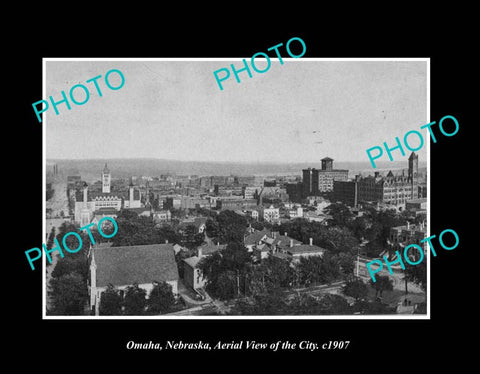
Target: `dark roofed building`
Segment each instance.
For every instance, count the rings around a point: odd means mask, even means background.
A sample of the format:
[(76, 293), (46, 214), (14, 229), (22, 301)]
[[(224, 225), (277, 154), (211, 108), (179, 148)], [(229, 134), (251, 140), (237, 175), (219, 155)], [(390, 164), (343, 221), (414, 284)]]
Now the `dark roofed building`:
[(136, 283), (149, 294), (154, 282), (166, 282), (172, 286), (172, 293), (178, 294), (178, 281), (179, 277), (172, 244), (153, 244), (151, 245), (129, 246), (115, 247), (95, 246), (91, 252), (90, 273), (90, 299), (92, 308), (95, 308), (95, 314), (98, 315), (101, 295), (110, 283), (123, 293), (126, 288)]
[(256, 231), (248, 235), (244, 238), (244, 243), (245, 247), (251, 251), (252, 251), (254, 246), (260, 244), (263, 238), (267, 236), (271, 233), (271, 231), (267, 229), (265, 229), (260, 231)]
[(310, 238), (310, 244), (303, 244), (294, 246), (287, 248), (285, 252), (291, 256), (294, 261), (298, 260), (302, 257), (318, 256), (322, 257), (326, 251), (324, 248), (317, 246), (312, 244), (312, 240)]

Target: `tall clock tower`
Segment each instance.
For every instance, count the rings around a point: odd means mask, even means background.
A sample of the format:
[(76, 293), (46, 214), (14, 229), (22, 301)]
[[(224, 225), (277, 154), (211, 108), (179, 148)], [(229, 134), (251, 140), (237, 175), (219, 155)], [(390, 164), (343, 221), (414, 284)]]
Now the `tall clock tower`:
[(412, 188), (411, 199), (415, 199), (418, 198), (418, 155), (417, 155), (413, 152), (412, 152), (408, 160), (408, 177)]
[(110, 193), (111, 181), (111, 177), (110, 172), (107, 166), (107, 163), (106, 163), (102, 173), (102, 192), (105, 193)]

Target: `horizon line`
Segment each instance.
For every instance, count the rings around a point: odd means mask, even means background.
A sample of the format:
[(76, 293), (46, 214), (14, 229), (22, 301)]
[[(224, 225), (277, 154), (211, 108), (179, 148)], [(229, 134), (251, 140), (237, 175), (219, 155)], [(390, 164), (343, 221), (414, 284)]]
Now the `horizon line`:
[[(321, 163), (321, 158), (317, 161), (305, 160), (307, 161), (271, 161), (267, 160), (263, 161), (254, 161), (240, 160), (230, 161), (208, 160), (187, 160), (163, 158), (149, 157), (113, 157), (109, 158), (101, 157), (96, 158), (46, 158), (46, 161), (94, 161), (117, 160), (144, 160), (167, 161), (175, 162), (198, 163), (218, 163), (229, 164), (233, 163), (244, 164), (292, 164), (318, 163)], [(337, 162), (362, 163), (369, 163), (369, 160), (362, 161), (356, 160), (342, 160), (334, 159), (332, 160)], [(408, 158), (404, 160), (400, 160), (390, 161), (384, 160), (377, 163), (399, 164), (398, 163), (408, 162)], [(419, 160), (419, 163), (427, 163), (428, 160)]]

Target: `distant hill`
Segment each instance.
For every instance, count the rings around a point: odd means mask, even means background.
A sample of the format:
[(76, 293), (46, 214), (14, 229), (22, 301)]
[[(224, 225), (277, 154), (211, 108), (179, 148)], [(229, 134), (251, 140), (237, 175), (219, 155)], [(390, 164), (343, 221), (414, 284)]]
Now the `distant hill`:
[[(157, 176), (168, 173), (180, 175), (270, 175), (282, 174), (301, 175), (302, 169), (310, 167), (321, 168), (321, 163), (275, 163), (264, 162), (260, 163), (234, 162), (211, 162), (197, 161), (193, 162), (174, 160), (156, 159), (147, 158), (143, 159), (89, 159), (79, 160), (51, 159), (47, 160), (47, 173), (55, 162), (58, 166), (59, 173), (63, 175), (81, 175), (84, 180), (91, 182), (99, 179), (106, 162), (113, 178), (127, 178), (131, 176)], [(373, 169), (369, 161), (348, 162), (334, 161), (334, 169), (349, 169), (349, 176), (352, 177), (360, 172), (364, 175), (371, 174), (375, 171), (383, 172), (392, 169), (408, 168), (408, 161), (384, 162), (377, 162), (377, 168)], [(419, 167), (424, 169), (427, 163), (420, 162)]]

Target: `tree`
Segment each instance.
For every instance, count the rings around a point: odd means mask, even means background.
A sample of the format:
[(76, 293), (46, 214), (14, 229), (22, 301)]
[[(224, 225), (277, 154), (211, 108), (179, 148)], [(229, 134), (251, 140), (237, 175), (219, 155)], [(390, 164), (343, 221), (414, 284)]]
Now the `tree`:
[(391, 278), (387, 276), (386, 276), (378, 275), (380, 276), (376, 276), (376, 282), (373, 282), (373, 279), (370, 280), (370, 285), (374, 288), (376, 292), (375, 294), (375, 298), (377, 298), (378, 294), (382, 297), (383, 297), (383, 291), (392, 291), (393, 289), (393, 282)]
[(224, 300), (232, 298), (239, 294), (243, 286), (246, 282), (247, 273), (252, 263), (251, 255), (243, 245), (239, 243), (229, 243), (225, 249), (210, 256), (203, 258), (198, 265), (206, 279), (206, 290), (214, 296)]
[(85, 254), (80, 251), (76, 253), (68, 253), (62, 258), (60, 256), (51, 274), (53, 278), (59, 278), (65, 275), (72, 273), (76, 273), (82, 276), (84, 280), (88, 279), (88, 275), (89, 271), (87, 258)]
[(289, 311), (289, 306), (284, 294), (279, 288), (274, 288), (269, 291), (259, 294), (246, 300), (242, 299), (237, 300), (230, 313), (237, 315), (284, 315), (291, 314)]
[(333, 217), (328, 220), (328, 224), (334, 226), (340, 226), (347, 227), (353, 219), (353, 215), (348, 206), (342, 203), (333, 203), (325, 208), (325, 213)]
[[(51, 249), (53, 247), (55, 236), (55, 227), (53, 226), (48, 237), (46, 245), (47, 247), (47, 249)], [(47, 262), (48, 264), (48, 261)]]
[(350, 296), (354, 298), (357, 301), (364, 298), (368, 295), (368, 288), (366, 284), (360, 279), (356, 279), (347, 282), (342, 289), (342, 291), (346, 296)]
[(84, 315), (84, 308), (88, 295), (88, 290), (83, 278), (80, 274), (73, 272), (74, 273), (69, 273), (57, 278), (52, 278), (50, 282), (51, 289), (50, 294), (52, 301), (52, 308), (49, 312), (54, 315)]
[(346, 299), (340, 295), (330, 294), (324, 294), (318, 301), (319, 307), (318, 305), (317, 314), (322, 315), (324, 314), (337, 315), (351, 314), (352, 312), (351, 308)]
[(173, 294), (171, 285), (163, 281), (161, 282), (155, 283), (149, 295), (147, 302), (147, 310), (149, 314), (163, 314), (169, 312), (175, 303), (175, 299)]
[(293, 283), (295, 275), (294, 269), (290, 266), (290, 262), (273, 256), (270, 256), (262, 260), (260, 265), (258, 266), (258, 270), (255, 274), (257, 278), (261, 277), (262, 283), (266, 290), (270, 290), (280, 288), (286, 288), (290, 287)]
[(339, 253), (336, 257), (339, 265), (340, 267), (340, 271), (342, 278), (346, 280), (351, 279), (354, 275), (355, 263), (356, 259), (350, 254), (346, 253)]
[(99, 310), (100, 315), (113, 315), (117, 316), (122, 314), (122, 299), (118, 291), (114, 287), (113, 285), (109, 284), (106, 289), (101, 295), (100, 305)]
[(390, 314), (394, 314), (396, 309), (391, 307), (386, 304), (376, 301), (368, 301), (363, 300), (355, 302), (352, 308), (352, 313), (359, 313), (369, 315)]
[[(54, 245), (55, 233), (55, 227), (53, 226), (49, 235), (47, 241), (46, 245), (47, 249), (52, 249), (53, 245)], [(51, 263), (50, 261), (46, 261), (46, 265), (49, 266), (51, 265)]]
[(427, 283), (427, 274), (426, 259), (417, 265), (411, 265), (407, 264), (405, 269), (404, 278), (406, 280), (414, 283), (420, 285), (423, 291), (426, 291)]
[(256, 221), (253, 221), (251, 224), (252, 228), (253, 228), (259, 231), (263, 230), (265, 227), (264, 223)]
[(219, 233), (219, 225), (216, 219), (208, 218), (206, 222), (206, 232), (208, 236), (209, 237), (213, 239), (218, 237)]
[(215, 218), (218, 224), (218, 238), (221, 243), (227, 243), (233, 242), (242, 243), (247, 225), (247, 221), (245, 217), (241, 216), (230, 210), (224, 210), (219, 213)]
[(209, 288), (213, 291), (214, 296), (222, 300), (229, 300), (233, 298), (237, 295), (237, 288), (238, 284), (237, 275), (235, 271), (230, 270), (226, 270), (219, 274), (219, 275), (216, 279), (214, 291), (212, 287)]
[(145, 315), (146, 297), (146, 291), (138, 286), (138, 284), (134, 284), (134, 285), (127, 287), (123, 304), (125, 309), (123, 310), (126, 315)]
[(300, 284), (304, 284), (307, 286), (312, 283), (316, 284), (322, 280), (322, 269), (323, 263), (322, 258), (315, 256), (313, 257), (301, 257), (297, 265), (296, 265)]

